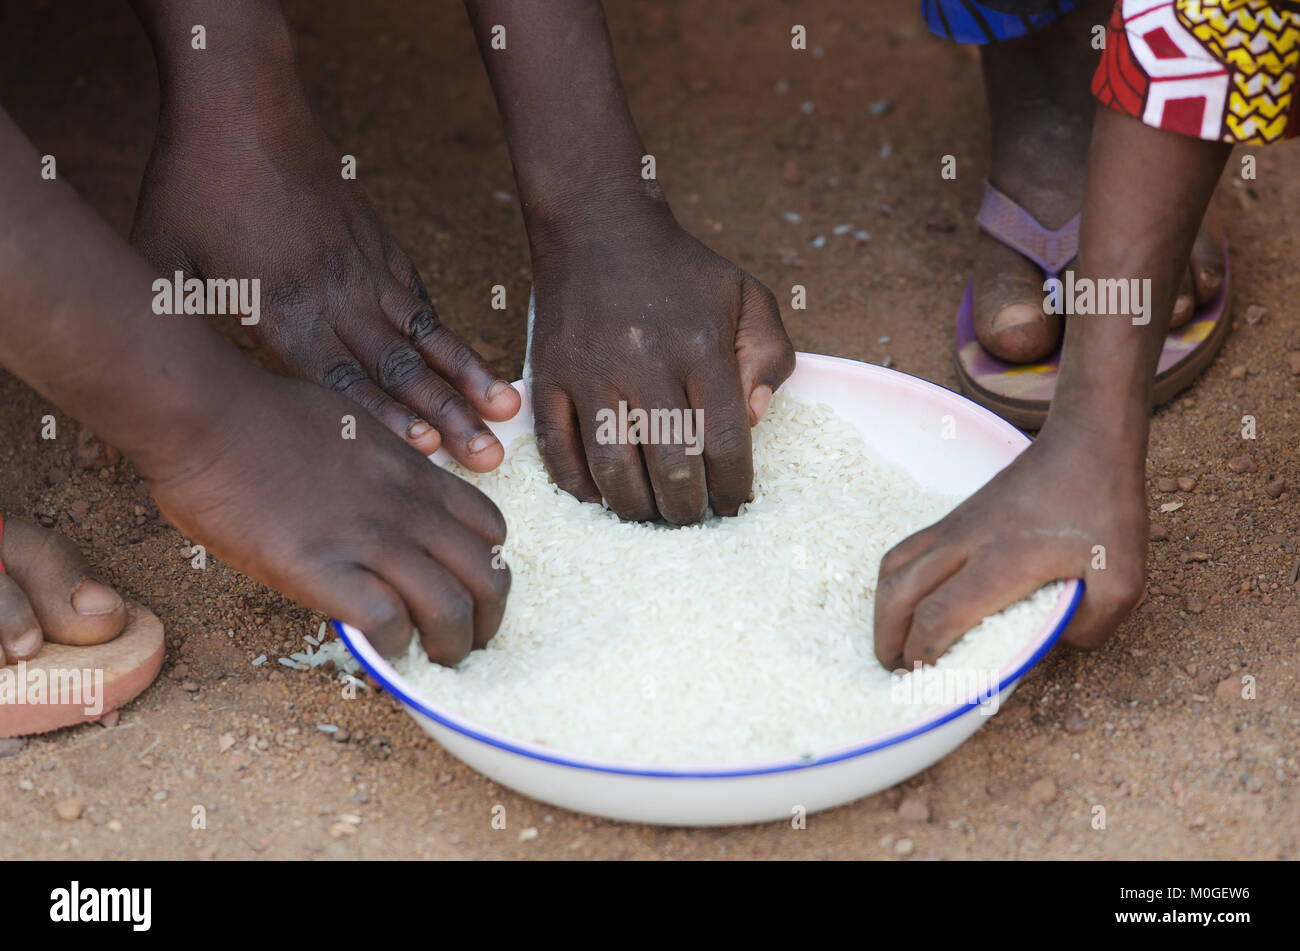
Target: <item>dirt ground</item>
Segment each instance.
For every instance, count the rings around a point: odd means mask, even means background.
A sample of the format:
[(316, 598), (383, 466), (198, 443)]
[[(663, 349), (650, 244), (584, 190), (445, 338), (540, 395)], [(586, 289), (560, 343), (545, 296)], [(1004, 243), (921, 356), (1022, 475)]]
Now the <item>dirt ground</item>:
[[(15, 380), (0, 374), (0, 510), (51, 524), (77, 541), (112, 584), (155, 610), (168, 627), (165, 673), (108, 728), (94, 724), (35, 739), (0, 761), (0, 857), (179, 858), (1295, 858), (1300, 847), (1297, 535), (1292, 494), (1300, 486), (1298, 388), (1300, 329), (1292, 317), (1300, 227), (1268, 211), (1300, 204), (1300, 146), (1262, 153), (1257, 182), (1225, 181), (1216, 202), (1230, 217), (1237, 326), (1216, 366), (1155, 422), (1149, 465), (1151, 515), (1166, 539), (1152, 544), (1148, 599), (1106, 648), (1094, 655), (1054, 652), (989, 724), (954, 754), (898, 788), (811, 818), (803, 831), (785, 824), (714, 830), (642, 828), (568, 813), (506, 791), (446, 755), (384, 694), (346, 701), (325, 674), (276, 664), (323, 620), (219, 564), (192, 571), (185, 540), (160, 518), (130, 464), (81, 470), (72, 458), (77, 424), (56, 412), (65, 439), (40, 441), (39, 418), (51, 409)], [(797, 348), (880, 362), (955, 388), (951, 359), (955, 308), (972, 265), (973, 223), (988, 145), (980, 80), (973, 56), (927, 35), (912, 2), (863, 4), (858, 0), (609, 3), (610, 24), (635, 113), (670, 200), (685, 226), (788, 298), (791, 283), (808, 286), (809, 309), (784, 313)], [(306, 77), (323, 120), (425, 278), (443, 317), (514, 377), (522, 364), (529, 265), (521, 222), (504, 140), (463, 11), (458, 3), (292, 3)], [(124, 2), (98, 0), (81, 4), (7, 3), (0, 31), (0, 102), (96, 208), (125, 235), (151, 139), (157, 99), (151, 52)], [(514, 306), (505, 315), (488, 309), (487, 287), (504, 282)], [(55, 804), (75, 796), (84, 808), (78, 820), (57, 819)], [(808, 26), (810, 50), (790, 50), (791, 23)], [(1259, 471), (1237, 475), (1225, 462), (1248, 452)], [(1159, 491), (1158, 479), (1195, 478), (1192, 491)], [(940, 179), (941, 156), (957, 157), (957, 180)], [(1255, 416), (1258, 439), (1242, 442), (1242, 415)], [(870, 233), (867, 241), (832, 234), (843, 223)], [(507, 830), (491, 829), (494, 804), (507, 807)], [(191, 829), (193, 806), (206, 807), (207, 829)], [(1242, 675), (1254, 677), (1256, 699), (1240, 699)], [(1290, 487), (1274, 499), (1265, 487), (1278, 477)], [(1106, 829), (1093, 829), (1094, 806), (1105, 807)]]

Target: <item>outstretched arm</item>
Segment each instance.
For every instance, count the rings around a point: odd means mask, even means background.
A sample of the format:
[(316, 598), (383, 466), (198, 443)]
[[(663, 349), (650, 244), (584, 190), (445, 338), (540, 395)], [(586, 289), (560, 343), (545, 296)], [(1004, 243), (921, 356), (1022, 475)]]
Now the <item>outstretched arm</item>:
[(1144, 593), (1147, 541), (1144, 472), (1154, 376), (1189, 253), (1230, 147), (1146, 127), (1134, 119), (1099, 108), (1090, 155), (1077, 277), (1092, 280), (1149, 280), (1148, 312), (1070, 317), (1068, 321), (1056, 395), (1040, 437), (1006, 469), (943, 520), (898, 544), (883, 559), (875, 604), (875, 649), (886, 667), (932, 661), (980, 621), (1056, 578), (1084, 578), (1087, 592), (1063, 639), (1077, 646), (1098, 647), (1136, 605)]
[[(770, 290), (696, 241), (674, 221), (630, 113), (599, 0), (467, 0), (467, 5), (504, 122), (532, 251), (536, 313), (533, 341), (534, 397), (539, 445), (550, 472), (561, 487), (585, 500), (605, 499), (623, 517), (686, 523), (701, 519), (708, 503), (720, 514), (733, 514), (751, 493), (752, 461), (749, 427), (764, 413), (772, 392), (793, 370), (793, 353)], [(611, 443), (598, 426), (624, 402), (629, 410), (680, 411), (703, 419), (702, 444), (681, 440), (638, 445)]]

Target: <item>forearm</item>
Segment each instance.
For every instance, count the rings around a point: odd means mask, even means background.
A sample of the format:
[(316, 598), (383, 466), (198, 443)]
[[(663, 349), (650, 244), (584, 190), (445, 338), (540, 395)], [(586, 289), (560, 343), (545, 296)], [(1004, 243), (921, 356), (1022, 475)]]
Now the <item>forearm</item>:
[[(300, 107), (305, 105), (296, 75), (293, 34), (277, 0), (130, 0), (150, 39), (159, 71), (163, 112), (201, 119), (232, 112), (242, 114), (278, 106)], [(203, 28), (204, 48), (194, 49), (196, 27)]]
[[(502, 117), (530, 234), (571, 224), (597, 206), (602, 215), (638, 214), (648, 209), (667, 213), (657, 181), (642, 179), (643, 144), (632, 117), (616, 66), (600, 0), (465, 0)], [(493, 30), (504, 27), (506, 49), (492, 49)]]
[(0, 115), (0, 363), (66, 412), (79, 419), (132, 457), (148, 475), (166, 466), (158, 448), (196, 443), (209, 420), (198, 398), (206, 387), (222, 384), (236, 390), (252, 368), (195, 317), (154, 315), (151, 308), (153, 275), (143, 261), (90, 210), (63, 180), (43, 181), (39, 155), (4, 112)]
[(1101, 107), (1093, 136), (1082, 220), (1083, 228), (1076, 275), (1097, 282), (1115, 279), (1139, 282), (1136, 287), (1147, 287), (1145, 315), (1124, 314), (1068, 317), (1058, 385), (1045, 433), (1067, 427), (1074, 433), (1092, 436), (1099, 445), (1110, 445), (1127, 457), (1144, 458), (1155, 370), (1167, 335), (1174, 302), (1197, 231), (1230, 150), (1228, 146), (1149, 128), (1133, 119)]

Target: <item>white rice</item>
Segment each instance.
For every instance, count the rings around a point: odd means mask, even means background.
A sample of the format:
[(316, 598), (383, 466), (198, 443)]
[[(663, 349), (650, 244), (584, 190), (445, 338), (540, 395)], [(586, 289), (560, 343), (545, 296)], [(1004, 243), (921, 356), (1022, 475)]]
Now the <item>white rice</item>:
[(599, 506), (579, 502), (550, 484), (531, 436), (509, 447), (503, 466), (485, 476), (457, 470), (499, 504), (510, 529), (504, 553), (514, 576), (503, 625), (486, 649), (475, 651), (455, 670), (431, 664), (415, 642), (395, 666), (419, 691), (475, 724), (565, 752), (638, 763), (722, 764), (808, 757), (931, 717), (954, 698), (929, 694), (934, 703), (900, 702), (899, 690), (967, 672), (1003, 670), (1044, 626), (1061, 590), (1058, 582), (986, 620), (923, 673), (890, 676), (873, 654), (872, 605), (880, 558), (894, 543), (942, 517), (958, 501), (925, 491), (903, 471), (875, 455), (833, 410), (779, 394), (754, 434), (755, 498), (736, 516), (685, 528), (626, 523)]

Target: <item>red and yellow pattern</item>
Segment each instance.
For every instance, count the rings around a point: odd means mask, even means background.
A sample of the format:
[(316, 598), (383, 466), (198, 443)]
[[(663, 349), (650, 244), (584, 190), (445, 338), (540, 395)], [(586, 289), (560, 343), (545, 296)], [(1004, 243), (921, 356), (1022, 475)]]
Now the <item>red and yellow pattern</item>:
[(1268, 144), (1300, 134), (1297, 79), (1300, 74), (1300, 3), (1283, 0), (1119, 0), (1109, 23), (1106, 48), (1093, 82), (1093, 92), (1104, 105), (1137, 117), (1148, 125), (1205, 139), (1241, 144)]

